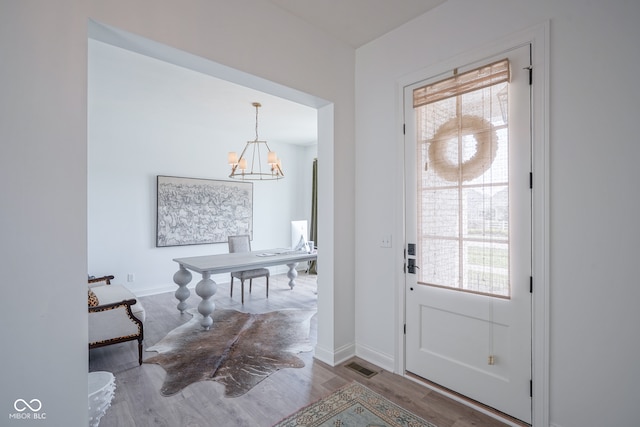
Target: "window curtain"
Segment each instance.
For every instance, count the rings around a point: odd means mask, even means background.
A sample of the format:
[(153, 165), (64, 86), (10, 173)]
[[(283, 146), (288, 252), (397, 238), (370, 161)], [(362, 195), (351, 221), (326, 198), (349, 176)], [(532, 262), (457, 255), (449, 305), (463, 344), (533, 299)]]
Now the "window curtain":
[[(317, 171), (318, 169), (317, 158), (313, 160), (312, 177), (312, 200), (311, 211), (310, 232), (310, 240), (314, 241), (315, 246), (318, 247), (317, 219), (317, 197), (318, 191), (317, 187), (318, 179), (318, 175)], [(309, 263), (308, 274), (317, 274), (317, 262), (318, 261), (314, 260)]]

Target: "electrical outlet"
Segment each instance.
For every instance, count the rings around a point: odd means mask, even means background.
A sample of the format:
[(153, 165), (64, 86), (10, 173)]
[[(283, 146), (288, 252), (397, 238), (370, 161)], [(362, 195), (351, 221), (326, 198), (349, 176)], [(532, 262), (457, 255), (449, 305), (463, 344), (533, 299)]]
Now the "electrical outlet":
[(380, 246), (384, 248), (391, 248), (392, 246), (392, 236), (390, 235), (383, 235), (381, 239), (381, 244)]
[(127, 281), (129, 282), (133, 282), (135, 281), (135, 277), (134, 273), (129, 273), (127, 276)]

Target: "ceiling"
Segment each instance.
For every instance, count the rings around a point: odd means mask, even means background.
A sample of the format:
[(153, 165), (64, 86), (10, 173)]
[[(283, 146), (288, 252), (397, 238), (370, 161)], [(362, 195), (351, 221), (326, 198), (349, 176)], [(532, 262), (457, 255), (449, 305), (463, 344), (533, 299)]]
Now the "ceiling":
[(445, 2), (445, 0), (306, 0), (268, 0), (268, 1), (298, 17), (313, 26), (329, 34), (352, 47), (357, 48), (381, 36)]
[[(174, 81), (184, 84), (198, 77), (199, 73), (218, 76), (222, 78), (211, 77), (209, 84), (215, 88), (215, 98), (198, 91), (190, 93), (192, 104), (208, 106), (212, 117), (216, 117), (227, 126), (236, 125), (246, 127), (248, 136), (252, 137), (256, 110), (250, 104), (255, 101), (262, 103), (260, 111), (260, 136), (267, 140), (311, 146), (317, 142), (317, 110), (313, 107), (276, 96), (251, 88), (238, 77), (238, 72), (182, 52), (173, 51), (167, 47), (119, 30), (93, 24), (90, 28), (90, 37), (107, 43), (113, 47), (93, 50), (95, 57), (114, 62), (127, 69), (140, 65), (141, 55), (184, 67), (182, 75)], [(357, 48), (381, 36), (441, 4), (447, 0), (265, 0), (285, 10), (347, 45)], [(172, 67), (155, 67), (153, 73), (173, 73)], [(124, 49), (131, 54), (119, 53), (116, 46)], [(299, 93), (289, 99), (302, 99)]]

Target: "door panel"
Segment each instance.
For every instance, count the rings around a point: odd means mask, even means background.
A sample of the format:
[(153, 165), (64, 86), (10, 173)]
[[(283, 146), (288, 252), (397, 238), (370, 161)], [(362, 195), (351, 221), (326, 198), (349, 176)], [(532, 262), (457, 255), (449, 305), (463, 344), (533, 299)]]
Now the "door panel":
[[(419, 112), (413, 106), (413, 90), (429, 84), (428, 80), (405, 88), (406, 242), (416, 243), (417, 255), (407, 257), (415, 260), (418, 274), (406, 274), (406, 370), (526, 422), (531, 422), (531, 296), (529, 289), (531, 270), (531, 192), (529, 186), (531, 163), (529, 45), (511, 51), (493, 60), (508, 58), (511, 75), (507, 91), (488, 95), (491, 100), (481, 105), (480, 110), (490, 108), (490, 112), (481, 112), (465, 105), (461, 95), (449, 111), (456, 111), (459, 117), (456, 138), (457, 150), (449, 150), (448, 158), (438, 158), (432, 144), (454, 144), (450, 139), (449, 128), (455, 130), (437, 109)], [(491, 123), (492, 140), (501, 140), (496, 151), (488, 154), (489, 162), (502, 162), (509, 167), (489, 172), (470, 173), (461, 169), (456, 182), (455, 173), (444, 169), (437, 161), (461, 164), (475, 158), (481, 132), (466, 136), (464, 119), (484, 113)], [(435, 166), (440, 176), (431, 173)], [(435, 126), (425, 122), (433, 119)], [(485, 65), (476, 64), (469, 69)]]

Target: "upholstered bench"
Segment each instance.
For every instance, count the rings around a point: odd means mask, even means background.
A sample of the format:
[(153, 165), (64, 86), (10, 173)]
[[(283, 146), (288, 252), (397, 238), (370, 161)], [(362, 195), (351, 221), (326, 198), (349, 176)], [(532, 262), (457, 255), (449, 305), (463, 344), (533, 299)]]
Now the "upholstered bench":
[[(142, 364), (143, 323), (145, 319), (145, 312), (142, 304), (137, 301), (135, 295), (124, 286), (107, 284), (100, 286), (89, 286), (89, 321), (88, 325), (89, 333), (89, 349), (95, 348), (127, 341), (138, 340), (139, 364)], [(107, 276), (106, 284), (113, 276)], [(96, 284), (96, 278), (89, 281)]]

